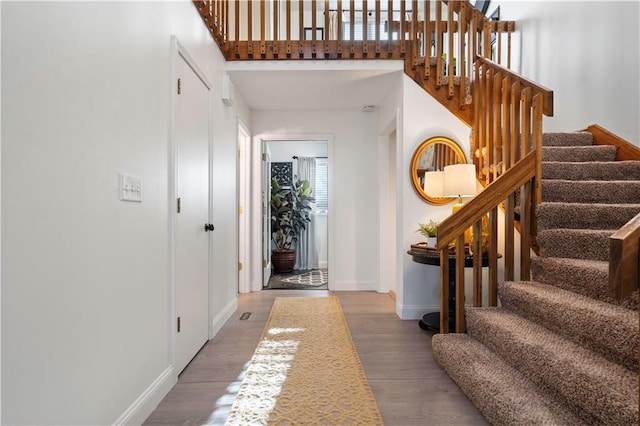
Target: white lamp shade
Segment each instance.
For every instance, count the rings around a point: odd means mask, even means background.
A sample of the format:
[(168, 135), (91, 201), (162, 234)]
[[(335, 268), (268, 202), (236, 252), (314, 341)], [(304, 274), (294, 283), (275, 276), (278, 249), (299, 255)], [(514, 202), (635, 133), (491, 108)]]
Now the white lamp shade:
[(444, 174), (443, 195), (446, 197), (474, 197), (477, 193), (475, 164), (455, 164), (444, 167)]
[(431, 197), (438, 198), (444, 197), (443, 196), (444, 171), (430, 171), (424, 173), (424, 183), (423, 188), (425, 193)]

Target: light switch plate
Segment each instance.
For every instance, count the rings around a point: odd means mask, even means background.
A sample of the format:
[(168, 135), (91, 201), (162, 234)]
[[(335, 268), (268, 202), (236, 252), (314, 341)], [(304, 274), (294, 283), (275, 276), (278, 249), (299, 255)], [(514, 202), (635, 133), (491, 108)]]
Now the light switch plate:
[(120, 173), (120, 200), (123, 201), (142, 202), (142, 186), (141, 177), (133, 176)]

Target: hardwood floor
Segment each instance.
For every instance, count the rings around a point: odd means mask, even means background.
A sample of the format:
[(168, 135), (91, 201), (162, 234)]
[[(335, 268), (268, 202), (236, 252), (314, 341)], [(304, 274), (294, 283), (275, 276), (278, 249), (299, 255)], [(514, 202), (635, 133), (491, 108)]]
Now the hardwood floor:
[[(146, 421), (146, 425), (182, 425), (223, 424), (242, 379), (242, 372), (252, 356), (270, 311), (274, 297), (304, 296), (309, 297), (335, 295), (339, 297), (355, 344), (385, 423), (389, 426), (430, 425), (487, 425), (486, 420), (433, 359), (429, 333), (420, 329), (415, 321), (402, 321), (395, 315), (394, 302), (388, 295), (371, 292), (330, 292), (318, 290), (266, 290), (238, 296), (239, 309), (214, 338), (208, 342), (180, 376), (178, 382)], [(239, 320), (242, 312), (252, 312), (249, 320)]]

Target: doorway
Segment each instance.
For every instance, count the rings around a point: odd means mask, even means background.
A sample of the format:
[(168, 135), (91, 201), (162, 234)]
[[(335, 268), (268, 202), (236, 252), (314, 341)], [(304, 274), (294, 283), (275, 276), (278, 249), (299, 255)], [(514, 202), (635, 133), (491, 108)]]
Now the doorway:
[[(263, 289), (328, 289), (329, 279), (328, 245), (329, 193), (329, 164), (327, 140), (265, 140), (263, 144), (263, 170), (262, 188), (264, 212), (263, 221), (263, 258), (269, 260), (264, 264)], [(272, 250), (275, 246), (272, 225), (277, 225), (271, 205), (272, 189), (281, 188), (281, 194), (291, 198), (298, 187), (306, 185), (305, 180), (308, 184), (313, 198), (305, 228), (291, 243), (291, 249), (295, 251), (295, 263), (291, 269), (278, 270), (271, 257)], [(277, 186), (271, 187), (274, 180)]]

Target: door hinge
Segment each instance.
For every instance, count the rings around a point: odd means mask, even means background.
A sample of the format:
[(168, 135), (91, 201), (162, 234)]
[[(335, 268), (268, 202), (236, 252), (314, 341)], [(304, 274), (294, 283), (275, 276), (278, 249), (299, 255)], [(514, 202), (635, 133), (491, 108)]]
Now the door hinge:
[(179, 317), (177, 317), (177, 332), (179, 333), (181, 330), (181, 318)]
[(266, 268), (267, 266), (267, 261), (265, 260), (263, 260), (263, 268)]
[(238, 270), (241, 271), (243, 269), (243, 265), (240, 261), (238, 264)]
[(262, 215), (266, 215), (267, 213), (266, 208), (263, 204), (262, 209)]
[(181, 80), (179, 77), (177, 80), (177, 94), (180, 95), (181, 93)]
[(238, 149), (238, 158), (241, 158), (242, 156), (242, 150), (240, 149)]
[(267, 161), (267, 155), (266, 153), (262, 153), (262, 161)]
[(181, 213), (181, 199), (179, 196), (177, 199), (177, 213)]
[(238, 208), (238, 214), (242, 214), (243, 212), (243, 208), (244, 207), (240, 206)]

